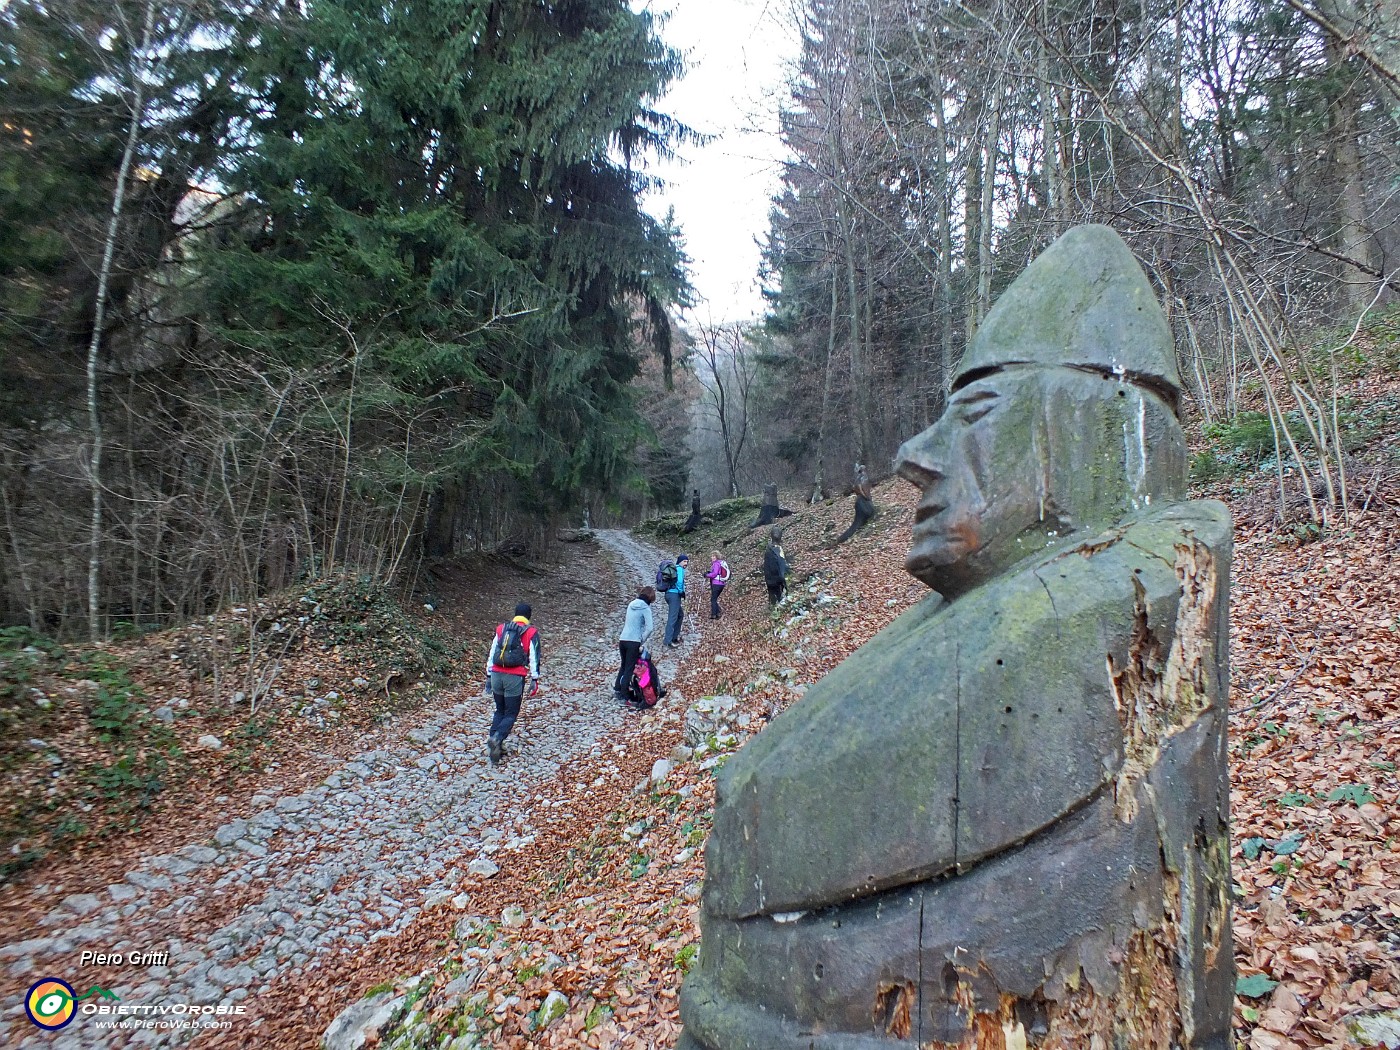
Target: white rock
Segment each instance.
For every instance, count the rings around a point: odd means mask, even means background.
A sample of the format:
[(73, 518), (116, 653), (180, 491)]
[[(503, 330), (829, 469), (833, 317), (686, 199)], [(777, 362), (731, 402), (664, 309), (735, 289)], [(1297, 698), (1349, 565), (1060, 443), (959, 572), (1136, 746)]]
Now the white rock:
[(219, 738), (210, 734), (206, 734), (199, 737), (196, 742), (199, 747), (210, 750), (217, 751), (222, 749), (223, 745)]
[[(482, 972), (480, 968), (473, 968), (465, 971), (445, 985), (442, 990), (443, 996), (452, 999), (459, 998), (469, 993), (480, 978)], [(468, 1045), (474, 1048), (480, 1045), (474, 1041)]]
[(471, 915), (459, 919), (454, 927), (454, 936), (460, 940), (465, 940), (479, 933), (488, 926), (489, 920), (479, 915)]
[(667, 759), (662, 758), (656, 761), (653, 765), (650, 776), (651, 784), (658, 785), (666, 780), (673, 768), (671, 761)]
[(508, 928), (518, 928), (526, 924), (528, 917), (523, 908), (517, 905), (510, 905), (503, 910), (501, 920), (503, 925)]
[(569, 1004), (569, 999), (557, 990), (552, 990), (546, 997), (536, 1016), (536, 1024), (542, 1028), (547, 1026), (564, 1015), (567, 1011)]
[(1362, 1045), (1370, 1047), (1384, 1047), (1390, 1050), (1400, 1047), (1400, 1011), (1393, 1010), (1388, 1012), (1359, 1017), (1347, 1022), (1347, 1026)]
[(468, 866), (468, 872), (474, 875), (489, 878), (498, 874), (500, 870), (499, 866), (486, 856), (478, 856)]
[(334, 1019), (323, 1035), (322, 1044), (324, 1050), (358, 1050), (369, 1042), (377, 1044), (381, 1033), (395, 1019), (407, 1000), (407, 996), (398, 996), (390, 992), (383, 992), (367, 998), (349, 1007)]
[(64, 898), (61, 906), (78, 916), (84, 916), (100, 909), (103, 904), (102, 900), (94, 894), (75, 894)]

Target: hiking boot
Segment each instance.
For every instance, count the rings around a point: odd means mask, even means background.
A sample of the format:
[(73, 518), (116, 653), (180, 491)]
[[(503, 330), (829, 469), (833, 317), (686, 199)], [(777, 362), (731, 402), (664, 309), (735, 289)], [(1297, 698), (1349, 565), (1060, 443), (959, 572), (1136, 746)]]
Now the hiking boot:
[(490, 764), (494, 766), (499, 764), (501, 760), (503, 752), (503, 745), (501, 740), (497, 737), (493, 735), (488, 737), (488, 752)]

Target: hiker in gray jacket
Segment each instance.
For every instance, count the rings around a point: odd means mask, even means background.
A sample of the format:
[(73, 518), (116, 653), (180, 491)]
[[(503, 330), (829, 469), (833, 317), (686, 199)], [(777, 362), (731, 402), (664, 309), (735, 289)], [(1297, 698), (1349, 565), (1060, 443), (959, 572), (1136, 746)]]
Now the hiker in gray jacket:
[(654, 622), (651, 607), (656, 598), (655, 588), (649, 584), (638, 587), (637, 597), (630, 602), (626, 610), (625, 621), (618, 641), (621, 664), (614, 686), (615, 700), (620, 704), (625, 704), (630, 680), (645, 643), (653, 630)]

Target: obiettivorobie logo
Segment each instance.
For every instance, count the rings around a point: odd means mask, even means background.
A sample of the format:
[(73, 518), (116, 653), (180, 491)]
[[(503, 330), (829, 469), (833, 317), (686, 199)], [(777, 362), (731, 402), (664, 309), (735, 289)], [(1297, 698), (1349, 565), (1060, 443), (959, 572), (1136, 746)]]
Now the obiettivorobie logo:
[(119, 1002), (119, 997), (111, 991), (94, 985), (80, 996), (76, 994), (72, 986), (60, 979), (48, 977), (37, 981), (28, 991), (25, 1003), (26, 1014), (32, 1023), (45, 1030), (58, 1030), (71, 1023), (75, 1015), (77, 1002), (95, 997)]

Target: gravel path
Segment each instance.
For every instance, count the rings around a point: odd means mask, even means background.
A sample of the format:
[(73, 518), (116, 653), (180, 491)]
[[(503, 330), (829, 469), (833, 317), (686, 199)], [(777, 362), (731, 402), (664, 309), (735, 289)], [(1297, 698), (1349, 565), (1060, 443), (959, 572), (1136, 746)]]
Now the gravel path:
[[(455, 896), (435, 883), (455, 858), (478, 852), (501, 859), (533, 840), (532, 814), (548, 813), (549, 801), (533, 793), (568, 761), (586, 753), (596, 756), (600, 785), (621, 772), (608, 762), (608, 738), (626, 715), (611, 702), (610, 668), (616, 665), (616, 632), (623, 603), (599, 602), (596, 631), (559, 638), (546, 625), (542, 690), (507, 742), (507, 757), (500, 767), (490, 768), (483, 748), (490, 703), (466, 686), (455, 706), (402, 719), (392, 744), (358, 754), (317, 786), (295, 795), (255, 795), (245, 815), (219, 827), (211, 841), (191, 843), (167, 855), (149, 857), (106, 892), (61, 898), (40, 921), (44, 933), (0, 948), (0, 961), (20, 990), (48, 975), (64, 978), (82, 995), (94, 973), (119, 994), (122, 1007), (187, 1004), (228, 1009), (330, 956), (403, 931), (425, 908)], [(118, 1031), (99, 1029), (100, 1017), (80, 1015), (59, 1033), (37, 1031), (26, 1021), (18, 995), (3, 1003), (4, 1020), (25, 1048), (180, 1044), (193, 1037), (191, 1013), (168, 1012), (160, 1029)], [(651, 580), (662, 554), (622, 531), (600, 530), (595, 535), (616, 563), (618, 598), (629, 599), (636, 580)], [(167, 953), (162, 964), (98, 970), (78, 966), (81, 951)], [(658, 601), (652, 643), (658, 648), (664, 628), (665, 606)], [(661, 662), (664, 680), (674, 675), (674, 657)], [(233, 1018), (234, 1031), (248, 1022)]]

